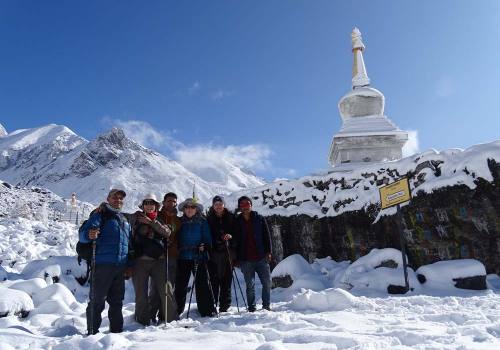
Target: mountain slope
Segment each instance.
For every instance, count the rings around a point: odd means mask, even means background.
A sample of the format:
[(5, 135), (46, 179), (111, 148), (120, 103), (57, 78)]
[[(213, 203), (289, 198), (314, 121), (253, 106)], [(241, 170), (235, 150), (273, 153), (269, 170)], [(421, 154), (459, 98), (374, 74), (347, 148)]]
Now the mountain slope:
[(17, 131), (0, 138), (0, 178), (22, 186), (33, 185), (45, 187), (66, 198), (75, 192), (79, 199), (96, 204), (105, 199), (108, 189), (115, 187), (123, 188), (127, 191), (126, 208), (130, 210), (134, 209), (144, 194), (152, 192), (160, 196), (169, 191), (176, 192), (181, 200), (192, 195), (193, 187), (196, 187), (196, 194), (202, 202), (208, 202), (213, 195), (230, 192), (262, 184), (261, 180), (231, 164), (227, 165), (225, 177), (219, 177), (217, 182), (202, 179), (203, 172), (193, 173), (177, 162), (149, 149), (126, 137), (122, 129), (115, 128), (99, 136), (90, 142), (80, 137), (64, 126), (51, 124), (44, 127)]

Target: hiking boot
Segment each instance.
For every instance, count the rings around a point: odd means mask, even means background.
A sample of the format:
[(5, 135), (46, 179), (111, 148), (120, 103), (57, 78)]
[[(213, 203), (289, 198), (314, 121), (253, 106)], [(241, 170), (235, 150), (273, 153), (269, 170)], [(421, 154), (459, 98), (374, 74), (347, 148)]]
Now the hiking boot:
[(249, 307), (248, 308), (248, 312), (255, 312), (256, 311), (256, 307), (255, 306), (251, 306)]
[(224, 313), (227, 312), (229, 307), (220, 307), (219, 310), (220, 313)]
[(264, 310), (271, 311), (270, 305), (263, 305), (262, 309)]

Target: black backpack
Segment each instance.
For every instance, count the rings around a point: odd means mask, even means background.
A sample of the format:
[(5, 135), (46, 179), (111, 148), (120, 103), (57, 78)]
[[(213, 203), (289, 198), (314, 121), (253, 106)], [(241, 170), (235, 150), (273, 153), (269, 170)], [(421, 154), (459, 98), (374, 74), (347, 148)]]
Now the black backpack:
[[(78, 260), (78, 264), (81, 265), (82, 260), (85, 260), (88, 266), (90, 266), (92, 258), (92, 242), (85, 243), (78, 241), (76, 247), (77, 256)], [(100, 229), (101, 232), (103, 228), (107, 219), (109, 219), (107, 215), (102, 215), (99, 229)], [(79, 229), (79, 233), (81, 230), (88, 220), (84, 220), (86, 221), (83, 221)], [(95, 210), (90, 213), (89, 217), (94, 214)]]

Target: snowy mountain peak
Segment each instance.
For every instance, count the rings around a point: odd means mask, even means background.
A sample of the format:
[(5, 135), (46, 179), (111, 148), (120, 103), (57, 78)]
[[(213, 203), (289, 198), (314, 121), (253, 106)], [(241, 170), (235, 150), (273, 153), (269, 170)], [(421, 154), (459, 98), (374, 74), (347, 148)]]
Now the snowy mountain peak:
[(134, 210), (144, 194), (153, 192), (159, 196), (171, 191), (176, 192), (181, 199), (190, 196), (195, 182), (197, 195), (202, 202), (208, 202), (216, 194), (225, 194), (247, 188), (251, 188), (263, 184), (262, 180), (245, 172), (230, 162), (224, 162), (222, 168), (210, 160), (200, 159), (192, 166), (181, 164), (141, 145), (126, 136), (122, 129), (114, 128), (98, 136), (90, 142), (80, 137), (64, 126), (52, 124), (43, 127), (15, 131), (0, 139), (0, 177), (16, 185), (45, 187), (68, 199), (74, 191), (80, 200), (96, 203), (104, 199), (110, 188), (117, 187), (125, 189), (127, 193), (126, 209)]
[(127, 138), (124, 132), (121, 128), (113, 127), (112, 129), (100, 135), (93, 141), (91, 143), (97, 146), (113, 146), (120, 149), (124, 149), (128, 146), (133, 142), (132, 140)]
[(2, 124), (0, 122), (0, 137), (2, 137), (8, 135), (8, 134), (6, 130)]
[(2, 149), (0, 156), (0, 171), (5, 179), (16, 183), (19, 181), (26, 185), (36, 181), (41, 176), (40, 171), (48, 171), (54, 167), (56, 161), (65, 155), (87, 142), (65, 126), (52, 124), (42, 127), (15, 131), (0, 138), (0, 149)]

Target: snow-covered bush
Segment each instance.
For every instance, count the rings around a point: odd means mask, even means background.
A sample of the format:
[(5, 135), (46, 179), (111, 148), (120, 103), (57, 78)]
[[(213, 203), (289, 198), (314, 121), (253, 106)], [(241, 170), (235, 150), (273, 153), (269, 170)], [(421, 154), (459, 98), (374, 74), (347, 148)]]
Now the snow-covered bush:
[(33, 214), (32, 210), (25, 199), (23, 198), (18, 198), (12, 207), (9, 213), (9, 216), (13, 218), (18, 218), (33, 219)]
[(36, 209), (34, 217), (36, 221), (37, 220), (40, 221), (46, 224), (48, 223), (49, 212), (48, 211), (47, 204), (45, 203), (41, 203), (43, 204)]

